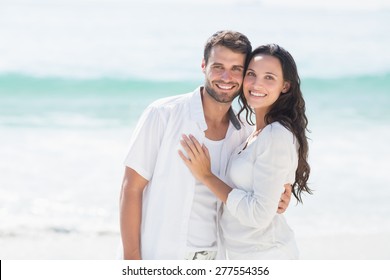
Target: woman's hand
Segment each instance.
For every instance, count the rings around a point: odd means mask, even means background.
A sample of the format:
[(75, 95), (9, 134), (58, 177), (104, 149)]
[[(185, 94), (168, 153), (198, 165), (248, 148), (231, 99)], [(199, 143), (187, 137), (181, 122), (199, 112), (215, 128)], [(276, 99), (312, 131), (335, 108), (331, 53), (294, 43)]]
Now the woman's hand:
[(290, 184), (285, 184), (284, 187), (285, 187), (285, 191), (282, 194), (279, 203), (277, 213), (280, 214), (284, 213), (288, 207), (291, 199), (292, 191), (292, 185)]
[(206, 179), (212, 176), (211, 168), (210, 155), (208, 150), (206, 146), (199, 143), (195, 137), (191, 135), (187, 136), (183, 134), (182, 137), (181, 144), (185, 151), (187, 152), (188, 158), (184, 155), (182, 151), (179, 150), (179, 154), (182, 159), (193, 175), (198, 181), (204, 183)]

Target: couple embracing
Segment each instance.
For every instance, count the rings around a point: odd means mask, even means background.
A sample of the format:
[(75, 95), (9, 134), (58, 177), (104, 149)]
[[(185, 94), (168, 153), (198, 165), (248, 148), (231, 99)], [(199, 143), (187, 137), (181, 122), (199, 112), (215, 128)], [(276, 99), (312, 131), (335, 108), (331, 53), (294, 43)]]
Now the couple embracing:
[[(206, 42), (201, 66), (205, 77), (204, 84), (190, 93), (160, 99), (149, 105), (140, 118), (131, 138), (129, 152), (125, 161), (125, 170), (120, 198), (120, 223), (124, 259), (260, 259), (298, 259), (298, 251), (293, 232), (286, 222), (283, 213), (287, 208), (292, 194), (301, 203), (303, 192), (312, 193), (307, 184), (310, 171), (308, 162), (307, 121), (305, 113), (305, 104), (300, 87), (300, 80), (294, 59), (286, 50), (275, 44), (262, 45), (253, 50), (247, 37), (241, 33), (227, 30), (215, 33)], [(233, 110), (231, 104), (237, 96), (241, 107), (237, 115)]]

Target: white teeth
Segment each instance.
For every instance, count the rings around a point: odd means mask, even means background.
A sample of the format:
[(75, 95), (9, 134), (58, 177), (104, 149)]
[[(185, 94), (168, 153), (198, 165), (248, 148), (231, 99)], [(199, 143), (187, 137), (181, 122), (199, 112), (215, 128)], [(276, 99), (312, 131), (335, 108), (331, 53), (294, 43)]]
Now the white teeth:
[(232, 86), (228, 86), (218, 85), (219, 88), (226, 90), (232, 89), (234, 87)]
[(258, 93), (251, 91), (250, 94), (257, 97), (264, 97), (267, 95), (263, 93)]

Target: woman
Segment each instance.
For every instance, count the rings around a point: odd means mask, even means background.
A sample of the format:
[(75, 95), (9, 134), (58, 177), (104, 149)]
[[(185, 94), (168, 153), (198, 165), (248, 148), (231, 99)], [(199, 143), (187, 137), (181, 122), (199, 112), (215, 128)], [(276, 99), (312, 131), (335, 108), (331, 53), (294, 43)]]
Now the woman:
[(247, 122), (253, 125), (251, 118), (255, 112), (256, 128), (246, 141), (232, 154), (227, 171), (227, 184), (211, 173), (210, 165), (210, 157), (208, 149), (202, 145), (192, 136), (183, 135), (182, 145), (188, 155), (188, 159), (181, 151), (179, 154), (194, 176), (211, 190), (224, 204), (224, 209), (220, 222), (228, 259), (298, 259), (298, 252), (293, 232), (287, 224), (283, 215), (276, 213), (280, 196), (283, 191), (283, 185), (290, 182), (293, 186), (293, 193), (298, 202), (302, 202), (302, 192), (312, 193), (307, 185), (310, 169), (307, 159), (308, 153), (308, 146), (306, 134), (307, 120), (305, 113), (305, 103), (300, 88), (300, 80), (294, 60), (288, 52), (276, 44), (262, 45), (254, 50), (248, 59), (249, 63), (245, 73), (243, 85), (243, 92), (240, 96), (239, 101), (242, 106), (239, 115), (245, 111)]

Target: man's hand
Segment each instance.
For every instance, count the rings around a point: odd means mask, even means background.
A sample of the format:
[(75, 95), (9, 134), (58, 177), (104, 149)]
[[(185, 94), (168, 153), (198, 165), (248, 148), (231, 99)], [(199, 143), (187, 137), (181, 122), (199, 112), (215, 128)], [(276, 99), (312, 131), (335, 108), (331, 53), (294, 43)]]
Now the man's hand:
[(285, 187), (285, 191), (282, 194), (278, 207), (277, 213), (280, 214), (284, 213), (288, 207), (291, 199), (292, 189), (292, 185), (290, 184), (285, 184), (284, 187)]

